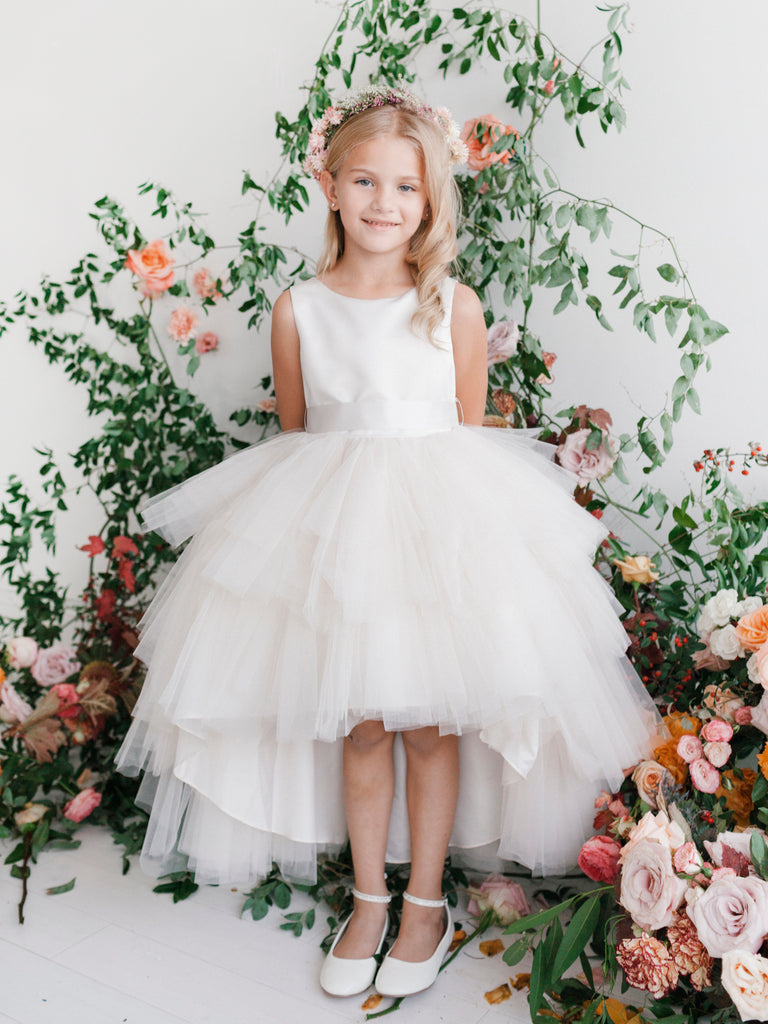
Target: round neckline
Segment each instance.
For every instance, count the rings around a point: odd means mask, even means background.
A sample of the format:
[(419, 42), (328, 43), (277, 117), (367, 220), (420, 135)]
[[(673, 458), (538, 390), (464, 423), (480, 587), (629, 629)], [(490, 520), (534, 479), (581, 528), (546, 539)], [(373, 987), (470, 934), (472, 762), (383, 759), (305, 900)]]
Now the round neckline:
[(417, 290), (417, 286), (413, 286), (409, 289), (397, 295), (367, 298), (345, 295), (332, 289), (323, 282), (317, 276), (313, 279), (325, 290), (338, 297), (358, 302), (369, 302), (390, 301), (401, 298), (412, 293), (413, 291)]

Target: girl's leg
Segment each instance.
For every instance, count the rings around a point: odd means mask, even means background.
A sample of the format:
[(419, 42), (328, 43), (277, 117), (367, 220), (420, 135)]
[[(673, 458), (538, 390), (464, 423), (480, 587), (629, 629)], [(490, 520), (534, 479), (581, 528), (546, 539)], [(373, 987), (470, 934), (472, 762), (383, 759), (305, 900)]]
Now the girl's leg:
[[(458, 737), (454, 735), (440, 736), (436, 726), (402, 732), (407, 758), (407, 777), (406, 788), (411, 844), (411, 869), (408, 890), (412, 895), (427, 899), (439, 899), (442, 895), (442, 874), (456, 809), (459, 779)], [(426, 908), (404, 901), (400, 930), (391, 955), (396, 959), (415, 962), (426, 960), (433, 954), (445, 930), (444, 911), (438, 908)]]
[[(359, 891), (375, 895), (387, 895), (384, 875), (386, 848), (394, 789), (393, 743), (395, 734), (386, 732), (382, 723), (377, 721), (366, 721), (355, 727), (344, 742), (343, 772), (345, 805), (355, 876), (355, 886)], [(372, 956), (379, 942), (387, 910), (386, 905), (355, 900), (354, 914), (333, 954), (340, 959), (362, 959)]]

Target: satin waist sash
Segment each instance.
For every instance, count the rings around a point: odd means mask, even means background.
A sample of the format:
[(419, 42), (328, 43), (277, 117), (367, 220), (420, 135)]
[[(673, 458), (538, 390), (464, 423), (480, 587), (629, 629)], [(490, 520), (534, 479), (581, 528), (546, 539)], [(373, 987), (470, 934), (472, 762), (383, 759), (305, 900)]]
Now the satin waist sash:
[(430, 433), (452, 429), (460, 425), (456, 400), (425, 400), (369, 399), (357, 402), (324, 404), (307, 407), (305, 414), (305, 428), (307, 432), (358, 431), (367, 433), (388, 435)]

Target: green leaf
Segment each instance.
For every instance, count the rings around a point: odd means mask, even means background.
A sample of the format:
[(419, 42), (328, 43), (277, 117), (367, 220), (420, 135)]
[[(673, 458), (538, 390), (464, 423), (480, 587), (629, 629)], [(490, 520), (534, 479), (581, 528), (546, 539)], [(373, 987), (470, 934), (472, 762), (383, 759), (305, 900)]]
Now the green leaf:
[(768, 879), (768, 846), (764, 837), (759, 831), (754, 831), (751, 836), (750, 843), (750, 855), (753, 864), (761, 878)]
[(574, 913), (566, 929), (552, 966), (552, 976), (559, 979), (567, 969), (580, 955), (583, 951), (594, 930), (600, 914), (600, 897), (593, 897), (582, 904)]
[(691, 387), (686, 393), (686, 400), (696, 414), (701, 414), (700, 399), (696, 389)]
[(674, 521), (680, 526), (686, 529), (696, 529), (697, 525), (696, 521), (678, 506), (675, 506), (672, 511)]
[(531, 930), (537, 929), (556, 918), (574, 901), (575, 897), (546, 910), (530, 915), (521, 918), (511, 924), (505, 929), (504, 934), (508, 935)]
[(524, 936), (517, 940), (505, 950), (502, 956), (503, 961), (509, 966), (513, 966), (519, 963), (527, 953), (529, 948), (529, 942)]
[(664, 280), (671, 283), (678, 283), (680, 276), (677, 270), (673, 265), (666, 263), (657, 267), (657, 271)]
[(74, 888), (76, 881), (76, 877), (74, 877), (69, 881), (57, 886), (50, 887), (45, 890), (48, 895), (58, 895), (70, 891)]
[(258, 921), (265, 917), (268, 914), (269, 906), (264, 898), (260, 898), (253, 901), (249, 908), (253, 920)]
[(285, 909), (290, 905), (291, 899), (291, 892), (289, 887), (284, 882), (280, 882), (276, 887), (273, 893), (274, 902), (278, 908)]

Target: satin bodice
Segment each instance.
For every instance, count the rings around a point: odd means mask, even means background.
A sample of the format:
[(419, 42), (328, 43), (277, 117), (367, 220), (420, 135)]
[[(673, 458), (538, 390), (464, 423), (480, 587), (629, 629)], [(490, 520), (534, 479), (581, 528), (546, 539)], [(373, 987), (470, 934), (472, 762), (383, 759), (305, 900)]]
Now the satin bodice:
[(391, 298), (361, 299), (340, 295), (315, 278), (293, 285), (291, 295), (300, 344), (300, 358), (306, 409), (306, 427), (309, 432), (344, 430), (383, 433), (426, 433), (459, 425), (455, 396), (455, 377), (450, 326), (455, 281), (448, 277), (442, 284), (445, 316), (435, 335), (435, 344), (413, 332), (410, 321), (417, 308), (416, 288)]

